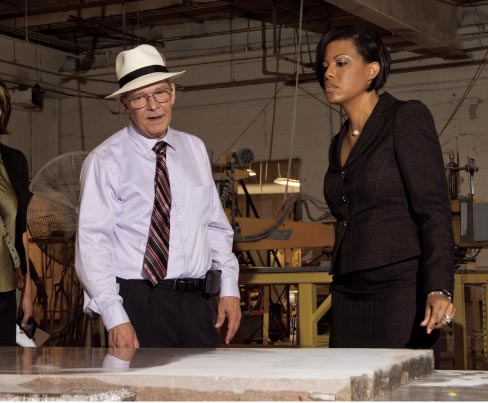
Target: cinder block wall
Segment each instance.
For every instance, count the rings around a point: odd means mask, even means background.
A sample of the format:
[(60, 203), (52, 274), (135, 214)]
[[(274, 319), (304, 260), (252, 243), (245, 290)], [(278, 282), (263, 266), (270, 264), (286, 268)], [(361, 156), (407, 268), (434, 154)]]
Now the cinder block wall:
[[(177, 94), (172, 127), (200, 136), (212, 151), (215, 160), (222, 154), (245, 146), (253, 149), (257, 160), (287, 159), (290, 153), (302, 161), (301, 170), (302, 191), (322, 200), (323, 177), (328, 161), (327, 153), (331, 137), (338, 131), (341, 121), (339, 114), (326, 106), (325, 97), (317, 83), (313, 82), (301, 84), (295, 94), (295, 87), (271, 83), (192, 91), (183, 91), (195, 86), (264, 78), (261, 58), (223, 61), (216, 63), (197, 63), (196, 49), (205, 48), (205, 44), (193, 41), (184, 46), (180, 43), (169, 44), (165, 52), (170, 69), (188, 71), (177, 83), (181, 87)], [(4, 59), (11, 62), (2, 66), (2, 79), (25, 79), (26, 83), (54, 86), (57, 91), (46, 94), (43, 111), (34, 111), (15, 106), (10, 127), (12, 135), (2, 137), (1, 141), (24, 151), (29, 159), (32, 177), (47, 162), (56, 156), (69, 151), (90, 150), (128, 122), (117, 102), (93, 98), (94, 94), (108, 94), (116, 88), (114, 74), (106, 74), (77, 81), (60, 72), (67, 55), (30, 44), (0, 38), (0, 49)], [(447, 163), (449, 150), (455, 151), (458, 144), (461, 165), (465, 164), (468, 157), (475, 158), (480, 170), (475, 176), (475, 196), (482, 200), (488, 200), (488, 73), (485, 69), (440, 139)], [(442, 129), (474, 76), (477, 66), (471, 66), (395, 74), (391, 74), (386, 90), (401, 99), (419, 99), (432, 110), (438, 131)], [(281, 61), (278, 67), (273, 59), (268, 59), (267, 69), (271, 71), (292, 72), (295, 66)], [(468, 194), (468, 175), (462, 172), (461, 194)], [(179, 34), (181, 30), (195, 29), (190, 27), (167, 27), (169, 36)], [(486, 253), (479, 254), (478, 265), (488, 266)], [(294, 137), (292, 131), (294, 113), (296, 117)], [(83, 97), (65, 95), (77, 93)]]

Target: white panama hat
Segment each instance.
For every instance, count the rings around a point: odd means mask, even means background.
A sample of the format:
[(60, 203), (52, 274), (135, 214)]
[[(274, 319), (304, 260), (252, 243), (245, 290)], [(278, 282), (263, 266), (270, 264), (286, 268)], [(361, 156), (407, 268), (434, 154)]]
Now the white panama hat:
[(116, 75), (119, 83), (120, 89), (105, 97), (107, 99), (117, 97), (124, 93), (155, 83), (171, 78), (175, 78), (185, 73), (187, 71), (177, 72), (169, 72), (166, 66), (165, 61), (161, 54), (152, 45), (143, 44), (132, 49), (120, 52), (117, 56), (116, 61)]

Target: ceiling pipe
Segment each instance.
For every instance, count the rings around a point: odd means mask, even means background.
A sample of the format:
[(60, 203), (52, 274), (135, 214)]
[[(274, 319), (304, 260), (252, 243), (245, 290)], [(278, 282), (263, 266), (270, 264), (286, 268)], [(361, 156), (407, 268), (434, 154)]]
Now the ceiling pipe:
[[(264, 53), (262, 49), (257, 50), (248, 50), (239, 52), (200, 56), (194, 56), (187, 58), (172, 59), (168, 61), (168, 68), (173, 69), (179, 67), (185, 67), (197, 65), (216, 63), (262, 58)], [(86, 77), (96, 76), (109, 74), (113, 74), (115, 69), (113, 65), (110, 67), (101, 67), (77, 74), (73, 74), (73, 76)], [(280, 49), (280, 54), (291, 55), (296, 53), (296, 46), (286, 46)], [(265, 56), (268, 57), (274, 57), (273, 55)], [(70, 72), (63, 72), (66, 74)]]

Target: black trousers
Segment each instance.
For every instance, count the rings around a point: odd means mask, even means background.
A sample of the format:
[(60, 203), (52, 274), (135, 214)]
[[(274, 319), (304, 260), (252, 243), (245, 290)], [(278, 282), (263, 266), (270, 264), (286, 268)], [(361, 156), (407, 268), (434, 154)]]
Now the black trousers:
[(16, 317), (17, 313), (16, 296), (16, 291), (14, 290), (12, 291), (4, 292), (0, 293), (0, 346), (16, 346)]
[(211, 348), (218, 347), (220, 340), (219, 333), (215, 326), (217, 318), (217, 302), (215, 297), (204, 297), (201, 291), (180, 291), (152, 286), (148, 281), (140, 280), (126, 280), (117, 278), (120, 288), (119, 293), (123, 300), (123, 305), (136, 332), (141, 347), (180, 347)]

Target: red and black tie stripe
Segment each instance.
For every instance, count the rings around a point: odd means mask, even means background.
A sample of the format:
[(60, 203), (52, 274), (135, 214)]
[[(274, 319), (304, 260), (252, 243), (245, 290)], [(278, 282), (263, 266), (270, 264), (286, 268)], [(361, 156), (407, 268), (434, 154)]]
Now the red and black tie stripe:
[(166, 163), (166, 154), (167, 142), (161, 141), (156, 143), (153, 149), (157, 158), (155, 180), (155, 198), (148, 238), (145, 254), (142, 273), (143, 278), (149, 280), (153, 285), (157, 285), (159, 281), (165, 278), (167, 274), (167, 267), (169, 251), (170, 222), (171, 192)]

